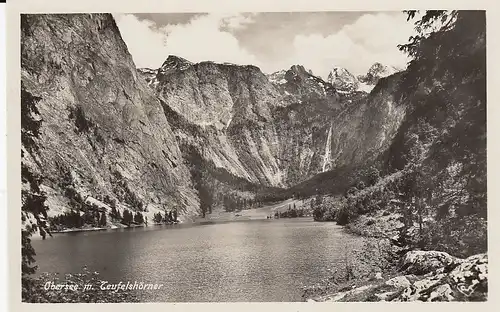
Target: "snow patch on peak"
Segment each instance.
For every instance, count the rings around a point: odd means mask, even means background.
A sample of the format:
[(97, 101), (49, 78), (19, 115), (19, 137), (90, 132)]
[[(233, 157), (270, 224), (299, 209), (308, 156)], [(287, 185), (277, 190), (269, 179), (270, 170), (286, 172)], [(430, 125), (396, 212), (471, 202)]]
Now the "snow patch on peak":
[(378, 62), (375, 62), (369, 69), (366, 75), (360, 75), (357, 77), (360, 82), (365, 83), (369, 85), (376, 85), (379, 79), (382, 78), (387, 77), (400, 71), (402, 71), (401, 70), (393, 66), (387, 66), (382, 64)]
[(368, 73), (369, 74), (376, 76), (376, 75), (380, 77), (386, 77), (395, 73), (397, 70), (395, 67), (391, 66), (386, 66), (382, 64), (377, 62), (372, 65), (369, 70)]
[(268, 80), (272, 83), (275, 84), (284, 84), (288, 81), (285, 79), (286, 71), (287, 70), (281, 70), (274, 73), (267, 75)]
[(369, 93), (373, 90), (374, 86), (363, 82), (360, 82), (358, 87), (358, 91), (360, 91), (364, 92)]
[(146, 68), (139, 68), (136, 70), (142, 74), (152, 75), (156, 75), (157, 71), (156, 69)]
[[(302, 65), (295, 64), (297, 65), (293, 65), (288, 69), (280, 70), (276, 72), (266, 75), (268, 79), (271, 83), (281, 85), (287, 83), (287, 81), (291, 79), (295, 79), (295, 77), (301, 77), (302, 80), (307, 78), (314, 79), (315, 75), (314, 77), (312, 70), (307, 69)], [(288, 75), (288, 79), (286, 78)]]
[(359, 86), (359, 82), (356, 77), (352, 74), (346, 69), (341, 67), (333, 67), (328, 76), (327, 81), (336, 89), (340, 91), (349, 92), (356, 91)]
[(140, 76), (142, 76), (149, 86), (157, 87), (158, 81), (156, 77), (158, 72), (158, 70), (147, 68), (138, 68), (137, 71), (138, 72)]

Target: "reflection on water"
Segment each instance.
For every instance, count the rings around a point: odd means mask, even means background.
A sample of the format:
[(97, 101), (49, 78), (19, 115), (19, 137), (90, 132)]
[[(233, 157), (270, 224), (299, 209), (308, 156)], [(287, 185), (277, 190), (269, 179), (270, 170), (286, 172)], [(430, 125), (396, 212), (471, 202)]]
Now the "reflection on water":
[(44, 241), (33, 241), (39, 272), (76, 273), (86, 264), (90, 270), (101, 272), (101, 279), (114, 283), (121, 282), (139, 282), (164, 284), (160, 290), (138, 291), (143, 301), (179, 302), (224, 301), (301, 301), (302, 286), (316, 283), (327, 275), (327, 269), (342, 261), (343, 251), (361, 244), (361, 239), (347, 234), (339, 227), (331, 223), (318, 223), (308, 219), (282, 219), (228, 223), (174, 228), (154, 227), (102, 232), (85, 232), (57, 235)]

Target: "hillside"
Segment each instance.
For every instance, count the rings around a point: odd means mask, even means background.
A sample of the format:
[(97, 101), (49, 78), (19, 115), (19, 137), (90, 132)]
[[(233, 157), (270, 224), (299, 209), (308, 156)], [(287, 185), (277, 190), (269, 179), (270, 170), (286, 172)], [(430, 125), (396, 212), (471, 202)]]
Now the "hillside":
[(40, 123), (39, 137), (31, 142), (23, 140), (23, 163), (43, 177), (42, 189), (46, 192), (49, 215), (59, 213), (71, 207), (68, 188), (83, 197), (106, 198), (130, 209), (152, 211), (175, 208), (186, 215), (196, 214), (199, 202), (189, 177), (189, 170), (185, 165), (173, 132), (165, 116), (160, 102), (138, 75), (131, 57), (112, 17), (107, 14), (79, 14), (75, 15), (23, 15), (21, 47), (22, 106), (36, 106)]
[(139, 69), (143, 78), (162, 101), (169, 120), (174, 120), (174, 130), (179, 144), (193, 147), (203, 160), (237, 177), (245, 179), (254, 184), (284, 188), (290, 187), (316, 175), (349, 164), (360, 164), (374, 158), (387, 149), (404, 114), (404, 107), (394, 107), (391, 93), (398, 80), (397, 75), (390, 78), (386, 88), (376, 90), (373, 94), (354, 90), (346, 92), (312, 74), (299, 65), (295, 65), (288, 69), (266, 77), (257, 67), (205, 62), (195, 64), (176, 56), (169, 56), (160, 69)]
[[(234, 220), (237, 214), (249, 218), (263, 218), (283, 205), (297, 203), (312, 210), (315, 221), (334, 221), (355, 233), (387, 243), (387, 251), (377, 251), (389, 267), (412, 252), (424, 251), (425, 257), (447, 257), (455, 265), (438, 274), (440, 286), (453, 288), (453, 298), (462, 298), (449, 280), (473, 268), (481, 279), (480, 295), (470, 298), (483, 298), (487, 281), (483, 277), (487, 247), (486, 128), (486, 36), (484, 11), (428, 11), (415, 22), (416, 35), (398, 47), (412, 58), (404, 71), (375, 62), (366, 75), (355, 76), (333, 63), (326, 81), (299, 64), (266, 75), (256, 66), (206, 61), (198, 63), (170, 54), (159, 68), (137, 68), (111, 14), (21, 15), (21, 92), (23, 277), (34, 272), (34, 252), (30, 244), (30, 235), (38, 230), (43, 237), (51, 231), (99, 227), (110, 228), (184, 222), (206, 219)], [(429, 299), (426, 295), (407, 288), (405, 296), (390, 297), (396, 300), (415, 297)], [(360, 298), (336, 284), (336, 291), (344, 298)], [(318, 300), (327, 301), (340, 298), (323, 292)], [(428, 276), (410, 280), (415, 284), (437, 276)], [(414, 11), (407, 11), (409, 21), (416, 16)], [(388, 285), (377, 283), (376, 292)], [(427, 34), (433, 23), (441, 24)], [(32, 285), (23, 278), (23, 288)]]

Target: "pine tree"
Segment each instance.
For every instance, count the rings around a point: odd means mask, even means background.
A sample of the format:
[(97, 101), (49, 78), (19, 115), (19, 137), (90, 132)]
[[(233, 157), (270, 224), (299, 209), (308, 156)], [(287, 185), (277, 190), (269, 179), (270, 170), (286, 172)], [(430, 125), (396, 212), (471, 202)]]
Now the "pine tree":
[[(50, 233), (46, 220), (48, 220), (47, 212), (48, 208), (45, 203), (46, 197), (45, 193), (40, 188), (42, 178), (31, 171), (24, 161), (24, 151), (21, 149), (21, 175), (23, 184), (21, 194), (21, 203), (22, 201), (21, 214), (22, 227), (21, 234), (21, 267), (22, 297), (23, 301), (29, 301), (31, 297), (36, 294), (36, 289), (33, 289), (34, 283), (30, 276), (35, 273), (36, 267), (34, 264), (35, 260), (35, 251), (31, 244), (31, 238), (32, 234), (39, 232), (43, 239)], [(38, 148), (36, 142), (39, 136), (39, 131), (42, 121), (34, 118), (39, 115), (36, 105), (41, 99), (26, 91), (21, 81), (21, 138), (22, 144), (28, 153), (34, 154), (38, 153)]]
[(101, 215), (99, 222), (99, 225), (102, 226), (106, 226), (107, 224), (107, 220), (106, 213), (104, 212), (102, 212)]
[(135, 223), (140, 224), (144, 223), (144, 219), (142, 213), (140, 212), (136, 212), (135, 216), (134, 217), (134, 221)]
[(161, 223), (162, 221), (162, 216), (160, 212), (154, 214), (153, 222), (156, 223)]
[(123, 213), (123, 215), (122, 222), (127, 225), (130, 226), (131, 222), (133, 221), (133, 217), (132, 213), (125, 209)]
[(122, 218), (119, 216), (119, 212), (113, 204), (111, 208), (110, 216), (112, 219), (113, 220), (118, 220)]
[(122, 218), (121, 214), (119, 210), (117, 210), (116, 213), (116, 220), (121, 220)]

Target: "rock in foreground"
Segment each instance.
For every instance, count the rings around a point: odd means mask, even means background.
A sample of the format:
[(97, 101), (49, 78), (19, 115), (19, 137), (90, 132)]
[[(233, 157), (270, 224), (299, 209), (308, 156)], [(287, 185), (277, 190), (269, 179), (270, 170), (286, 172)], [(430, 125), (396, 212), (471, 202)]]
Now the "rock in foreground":
[(410, 251), (403, 260), (403, 265), (400, 270), (403, 275), (397, 276), (376, 284), (372, 281), (345, 291), (338, 292), (307, 301), (333, 302), (342, 301), (423, 301), (427, 302), (438, 301), (486, 301), (488, 289), (488, 259), (486, 253), (472, 256), (466, 259), (459, 259), (443, 252), (431, 251)]

